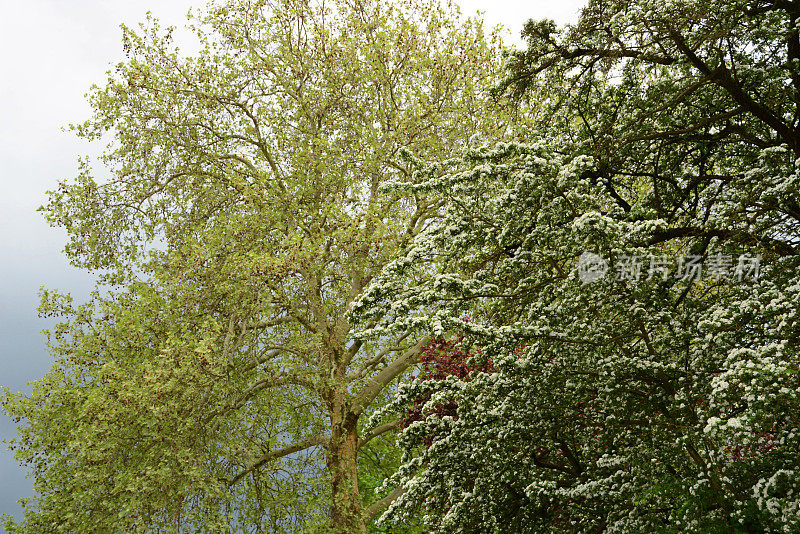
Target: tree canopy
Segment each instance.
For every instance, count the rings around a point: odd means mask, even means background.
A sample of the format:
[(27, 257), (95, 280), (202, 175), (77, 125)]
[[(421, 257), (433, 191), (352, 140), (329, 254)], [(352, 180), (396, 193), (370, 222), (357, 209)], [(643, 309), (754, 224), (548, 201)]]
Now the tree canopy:
[(359, 532), (383, 530), (409, 532), (795, 532), (800, 530), (800, 47), (800, 2), (771, 0), (698, 1), (590, 0), (575, 25), (559, 28), (549, 20), (525, 25), (526, 49), (500, 54), (500, 43), (450, 5), (373, 1), (227, 0), (194, 19), (202, 50), (186, 58), (154, 19), (123, 35), (128, 57), (90, 97), (95, 115), (75, 131), (85, 138), (110, 140), (103, 162), (111, 176), (100, 180), (87, 161), (76, 180), (64, 181), (43, 209), (50, 222), (69, 230), (68, 256), (76, 265), (99, 272), (100, 282), (90, 302), (75, 304), (69, 296), (44, 290), (41, 312), (66, 318), (49, 336), (55, 364), (29, 395), (4, 393), (3, 408), (21, 423), (16, 455), (34, 474), (37, 494), (20, 524), (5, 520), (11, 532)]
[[(794, 532), (800, 528), (800, 363), (798, 359), (800, 287), (798, 180), (800, 109), (800, 48), (796, 24), (800, 7), (793, 2), (667, 2), (591, 0), (576, 25), (559, 29), (550, 21), (527, 23), (528, 48), (509, 55), (508, 75), (499, 88), (534, 122), (528, 135), (499, 144), (474, 144), (458, 162), (421, 166), (416, 179), (397, 184), (398, 189), (449, 199), (441, 220), (422, 234), (409, 254), (392, 263), (355, 309), (365, 318), (388, 311), (374, 332), (417, 331), (438, 337), (459, 336), (474, 356), (469, 377), (456, 374), (404, 384), (390, 410), (419, 414), (399, 437), (406, 456), (393, 484), (407, 490), (386, 515), (396, 520), (418, 512), (434, 532)], [(586, 278), (585, 258), (605, 268)]]
[(138, 30), (122, 28), (126, 57), (89, 96), (93, 117), (73, 128), (81, 138), (109, 141), (101, 163), (110, 176), (98, 177), (86, 161), (76, 179), (62, 182), (43, 209), (48, 221), (69, 231), (68, 257), (77, 266), (97, 272), (100, 282), (89, 303), (75, 304), (69, 296), (45, 290), (40, 312), (65, 318), (49, 337), (55, 365), (28, 395), (5, 392), (3, 408), (21, 423), (13, 448), (35, 478), (36, 499), (27, 504), (23, 523), (5, 522), (11, 532), (283, 532), (312, 531), (361, 532), (394, 496), (367, 491), (373, 501), (361, 502), (357, 458), (398, 426), (394, 421), (362, 433), (361, 419), (418, 357), (422, 340), (403, 335), (367, 342), (354, 339), (346, 311), (385, 264), (398, 255), (425, 226), (440, 200), (381, 192), (381, 183), (411, 174), (400, 153), (405, 149), (432, 159), (449, 159), (476, 131), (495, 136), (506, 121), (492, 110), (489, 91), (500, 65), (499, 44), (477, 20), (463, 19), (452, 5), (368, 1), (234, 0), (213, 4), (191, 19), (201, 50), (189, 58), (178, 49), (169, 30), (150, 17)]

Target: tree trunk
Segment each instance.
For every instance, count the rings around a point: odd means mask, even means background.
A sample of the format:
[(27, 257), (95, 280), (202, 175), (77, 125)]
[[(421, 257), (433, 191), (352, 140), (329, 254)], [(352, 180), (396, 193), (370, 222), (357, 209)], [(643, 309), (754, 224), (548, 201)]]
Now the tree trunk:
[(357, 460), (357, 448), (358, 444), (357, 425), (358, 417), (351, 413), (342, 402), (342, 396), (337, 395), (339, 402), (335, 402), (331, 414), (331, 439), (328, 462), (331, 473), (332, 505), (331, 511), (332, 531), (337, 534), (352, 534), (367, 532), (361, 508), (361, 498), (358, 487)]

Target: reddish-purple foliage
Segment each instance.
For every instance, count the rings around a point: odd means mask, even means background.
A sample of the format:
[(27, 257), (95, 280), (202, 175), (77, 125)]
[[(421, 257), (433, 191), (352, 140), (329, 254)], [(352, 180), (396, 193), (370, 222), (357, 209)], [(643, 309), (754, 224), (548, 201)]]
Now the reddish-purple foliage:
[[(425, 346), (421, 357), (422, 369), (417, 377), (417, 381), (439, 381), (452, 376), (464, 381), (470, 381), (476, 372), (493, 373), (497, 371), (491, 359), (487, 358), (482, 364), (478, 364), (474, 361), (469, 361), (472, 357), (478, 355), (479, 351), (471, 351), (470, 348), (465, 348), (461, 336), (451, 340), (441, 338), (433, 339)], [(430, 398), (430, 394), (426, 394), (415, 400), (412, 406), (406, 413), (406, 417), (400, 424), (402, 429), (414, 422), (422, 420), (433, 414), (443, 417), (450, 416), (456, 419), (458, 406), (456, 402), (451, 400), (438, 405), (432, 410), (427, 410), (423, 413), (422, 408)], [(426, 446), (430, 446), (435, 438), (429, 435), (426, 439)]]
[(777, 448), (772, 439), (772, 432), (762, 432), (757, 434), (757, 438), (756, 443), (750, 444), (732, 444), (727, 446), (726, 450), (731, 459), (735, 462), (745, 460), (768, 452)]

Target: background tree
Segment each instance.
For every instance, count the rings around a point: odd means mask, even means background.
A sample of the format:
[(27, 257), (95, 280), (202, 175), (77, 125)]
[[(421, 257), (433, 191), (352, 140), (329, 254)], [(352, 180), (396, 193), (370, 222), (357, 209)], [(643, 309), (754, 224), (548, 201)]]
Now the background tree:
[(294, 531), (328, 528), (338, 532), (359, 532), (396, 494), (362, 505), (358, 477), (358, 456), (370, 440), (397, 427), (392, 421), (362, 434), (359, 423), (387, 387), (417, 360), (422, 341), (405, 335), (367, 342), (354, 339), (346, 312), (375, 274), (425, 227), (439, 200), (381, 193), (381, 183), (410, 174), (398, 153), (405, 148), (434, 159), (448, 158), (471, 134), (502, 129), (502, 118), (491, 113), (487, 90), (499, 63), (498, 43), (485, 37), (480, 22), (460, 19), (453, 5), (345, 0), (334, 2), (230, 0), (193, 19), (201, 51), (186, 58), (152, 18), (137, 32), (124, 28), (126, 59), (89, 96), (95, 116), (74, 129), (82, 137), (110, 141), (102, 162), (110, 174), (98, 180), (87, 162), (76, 180), (62, 183), (43, 209), (49, 221), (69, 231), (68, 255), (74, 264), (99, 273), (98, 290), (87, 304), (75, 305), (68, 296), (44, 292), (41, 313), (66, 317), (49, 337), (56, 365), (27, 395), (5, 393), (4, 410), (22, 423), (13, 448), (33, 473), (37, 495), (18, 526), (6, 517), (6, 528), (13, 532)]
[[(499, 89), (517, 100), (519, 111), (536, 121), (525, 142), (471, 147), (460, 162), (430, 167), (400, 188), (449, 199), (443, 220), (420, 237), (411, 253), (392, 263), (356, 309), (365, 316), (391, 309), (376, 332), (458, 333), (492, 359), (498, 372), (412, 383), (399, 391), (397, 409), (426, 398), (429, 417), (409, 426), (401, 435), (406, 460), (394, 482), (408, 491), (391, 507), (390, 519), (421, 511), (434, 532), (646, 532), (792, 532), (800, 528), (800, 385), (797, 308), (800, 303), (797, 141), (800, 103), (797, 23), (798, 6), (793, 2), (592, 2), (576, 26), (558, 30), (549, 21), (527, 24), (528, 49), (510, 56), (508, 79)], [(607, 276), (592, 284), (582, 282), (576, 260), (586, 251), (599, 254), (609, 263)], [(445, 398), (457, 403), (456, 417), (439, 417), (434, 407)], [(682, 257), (702, 259), (701, 276), (690, 276)], [(747, 258), (760, 257), (760, 276), (747, 276)], [(428, 436), (442, 436), (427, 447)]]

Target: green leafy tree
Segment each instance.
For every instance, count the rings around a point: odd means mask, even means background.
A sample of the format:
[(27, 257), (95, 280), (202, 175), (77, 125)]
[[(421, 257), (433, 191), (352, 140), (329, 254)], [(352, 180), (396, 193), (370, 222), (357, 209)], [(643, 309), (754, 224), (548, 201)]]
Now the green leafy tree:
[[(75, 265), (99, 273), (98, 289), (88, 303), (77, 305), (66, 295), (44, 291), (41, 312), (66, 318), (49, 336), (55, 365), (28, 395), (5, 392), (4, 410), (20, 422), (19, 436), (12, 444), (18, 459), (33, 472), (36, 494), (19, 525), (6, 516), (6, 528), (13, 532), (294, 532), (324, 529), (346, 533), (359, 532), (398, 495), (367, 492), (372, 501), (362, 502), (358, 456), (398, 425), (391, 420), (365, 433), (360, 422), (397, 378), (418, 360), (422, 340), (403, 335), (370, 341), (355, 340), (346, 312), (379, 270), (403, 251), (428, 223), (440, 200), (382, 192), (381, 183), (411, 174), (400, 152), (407, 149), (433, 159), (447, 159), (476, 132), (492, 135), (504, 126), (487, 93), (500, 64), (498, 42), (485, 36), (480, 21), (461, 19), (452, 5), (367, 1), (233, 0), (213, 6), (192, 21), (201, 49), (191, 58), (180, 53), (167, 30), (151, 18), (137, 31), (124, 28), (125, 59), (90, 96), (94, 117), (74, 128), (80, 137), (109, 141), (102, 163), (109, 174), (99, 180), (86, 162), (76, 180), (63, 182), (43, 209), (48, 221), (69, 231), (68, 257)], [(368, 485), (382, 472), (362, 462)], [(391, 461), (392, 451), (383, 450), (378, 462)]]
[[(796, 532), (800, 527), (800, 295), (800, 212), (796, 209), (800, 191), (800, 49), (797, 26), (800, 5), (793, 2), (590, 1), (577, 25), (559, 30), (549, 21), (527, 24), (528, 49), (509, 56), (509, 75), (499, 90), (517, 100), (520, 113), (533, 117), (534, 127), (524, 141), (472, 146), (460, 161), (425, 168), (399, 189), (449, 199), (441, 220), (417, 238), (414, 250), (391, 264), (355, 308), (360, 317), (384, 314), (375, 333), (459, 334), (493, 360), (497, 372), (408, 383), (400, 388), (394, 407), (402, 412), (422, 398), (425, 417), (402, 431), (404, 462), (393, 483), (406, 491), (386, 514), (391, 519), (419, 513), (435, 532)], [(453, 416), (439, 414), (435, 407), (446, 400), (458, 407)]]

